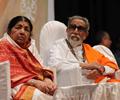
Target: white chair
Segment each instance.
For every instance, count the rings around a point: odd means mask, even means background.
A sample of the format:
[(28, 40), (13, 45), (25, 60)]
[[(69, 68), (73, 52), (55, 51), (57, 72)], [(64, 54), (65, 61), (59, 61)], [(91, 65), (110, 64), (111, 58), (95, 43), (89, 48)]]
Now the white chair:
[(10, 82), (11, 84), (10, 77), (10, 66), (9, 61), (4, 61), (6, 62), (1, 62), (0, 65), (0, 100), (10, 100), (11, 94), (11, 86)]
[(47, 65), (47, 61), (46, 63), (48, 56), (48, 51), (51, 46), (53, 43), (55, 41), (61, 38), (66, 37), (66, 27), (67, 29), (66, 25), (61, 22), (57, 21), (48, 21), (43, 27), (41, 30), (40, 37), (40, 50), (39, 48), (41, 57), (43, 60), (44, 65), (48, 66)]
[(30, 44), (29, 49), (32, 53), (35, 58), (42, 64), (43, 64), (43, 62), (40, 55), (36, 46), (35, 40), (32, 38), (31, 39), (31, 46)]

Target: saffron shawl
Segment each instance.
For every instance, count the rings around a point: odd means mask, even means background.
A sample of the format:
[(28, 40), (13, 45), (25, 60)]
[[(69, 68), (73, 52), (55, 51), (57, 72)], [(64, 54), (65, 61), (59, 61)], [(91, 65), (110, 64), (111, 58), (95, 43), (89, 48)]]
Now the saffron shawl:
[(12, 44), (6, 39), (4, 39), (0, 41), (0, 62), (8, 60), (10, 61), (10, 66), (11, 82), (11, 86), (12, 88), (22, 83), (24, 83), (29, 80), (33, 78), (39, 79), (40, 80), (44, 80), (45, 76), (46, 77), (53, 79), (53, 75), (52, 71), (48, 70), (49, 69), (44, 69), (42, 66), (36, 59), (28, 49), (23, 49), (18, 46)]

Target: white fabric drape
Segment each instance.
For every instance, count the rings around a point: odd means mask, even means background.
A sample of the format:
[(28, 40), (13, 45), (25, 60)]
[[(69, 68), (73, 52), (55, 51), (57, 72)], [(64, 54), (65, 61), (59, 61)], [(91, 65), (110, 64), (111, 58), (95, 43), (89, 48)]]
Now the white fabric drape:
[(62, 87), (58, 88), (58, 89), (55, 94), (54, 96), (54, 100), (120, 100), (120, 83), (104, 83), (100, 84), (92, 84), (90, 85), (76, 86)]

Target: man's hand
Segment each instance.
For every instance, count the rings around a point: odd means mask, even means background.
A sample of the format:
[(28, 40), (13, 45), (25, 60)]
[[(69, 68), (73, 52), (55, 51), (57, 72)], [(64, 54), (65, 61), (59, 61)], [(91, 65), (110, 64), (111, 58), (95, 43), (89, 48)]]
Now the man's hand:
[(81, 63), (80, 66), (83, 70), (86, 69), (84, 70), (89, 70), (84, 73), (84, 74), (88, 79), (92, 79), (95, 80), (96, 79), (103, 74), (104, 70), (104, 67), (97, 63), (98, 62), (95, 62), (91, 63)]
[(95, 80), (96, 79), (101, 76), (101, 73), (96, 69), (92, 69), (94, 70), (89, 70), (88, 74), (87, 72), (85, 76), (89, 79)]
[(82, 67), (84, 69), (93, 70), (91, 69), (96, 69), (102, 66), (96, 62), (92, 62), (94, 63), (80, 63), (80, 67)]
[(100, 73), (102, 74), (104, 71), (105, 70), (103, 66), (96, 62), (92, 62), (94, 63), (80, 63), (80, 67), (83, 69), (92, 70), (97, 69), (99, 72)]

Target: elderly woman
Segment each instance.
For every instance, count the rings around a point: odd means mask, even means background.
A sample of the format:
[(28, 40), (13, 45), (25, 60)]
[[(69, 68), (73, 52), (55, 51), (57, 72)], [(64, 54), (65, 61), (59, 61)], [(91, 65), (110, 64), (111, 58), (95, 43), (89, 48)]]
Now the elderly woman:
[(53, 96), (55, 89), (56, 91), (56, 86), (53, 82), (53, 72), (50, 70), (44, 68), (39, 62), (32, 54), (29, 50), (28, 47), (30, 46), (32, 31), (33, 27), (29, 19), (23, 16), (16, 16), (9, 22), (7, 30), (8, 35), (7, 38), (3, 38), (0, 43), (0, 62), (4, 61), (9, 60), (10, 64), (11, 83), (12, 91), (12, 98), (16, 100), (45, 100), (52, 99), (52, 94)]

